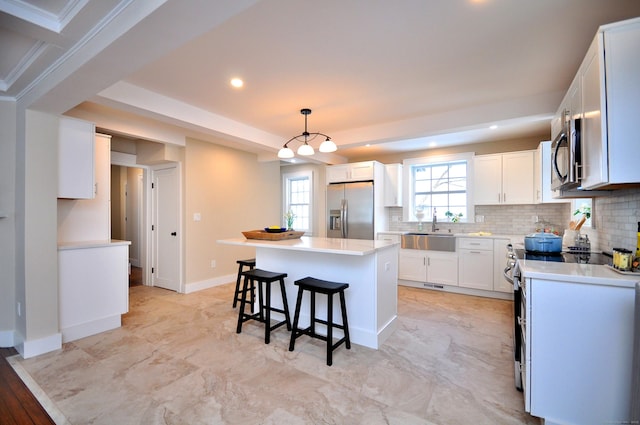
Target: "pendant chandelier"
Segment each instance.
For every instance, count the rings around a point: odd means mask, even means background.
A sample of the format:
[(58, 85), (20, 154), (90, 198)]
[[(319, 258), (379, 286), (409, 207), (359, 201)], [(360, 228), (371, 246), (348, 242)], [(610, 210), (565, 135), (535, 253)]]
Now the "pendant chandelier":
[(298, 155), (306, 156), (313, 155), (315, 152), (312, 146), (308, 142), (313, 141), (317, 136), (321, 136), (326, 139), (319, 145), (319, 151), (325, 153), (337, 151), (337, 145), (332, 141), (330, 137), (325, 134), (317, 132), (308, 133), (307, 126), (307, 116), (312, 113), (311, 109), (305, 108), (300, 110), (300, 112), (305, 118), (305, 127), (303, 133), (293, 137), (287, 141), (279, 151), (277, 156), (280, 158), (294, 158), (294, 153), (292, 149), (287, 146), (294, 140), (302, 143), (297, 150)]

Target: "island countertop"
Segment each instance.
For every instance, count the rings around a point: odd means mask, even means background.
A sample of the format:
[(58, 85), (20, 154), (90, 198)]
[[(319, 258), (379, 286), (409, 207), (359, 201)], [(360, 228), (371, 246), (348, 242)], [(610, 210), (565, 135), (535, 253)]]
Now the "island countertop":
[(387, 240), (366, 240), (314, 237), (310, 237), (302, 236), (301, 238), (276, 241), (272, 240), (262, 240), (239, 238), (235, 238), (219, 240), (217, 242), (223, 244), (243, 246), (249, 246), (259, 248), (273, 248), (277, 249), (323, 253), (361, 256), (368, 255), (389, 247), (398, 244)]

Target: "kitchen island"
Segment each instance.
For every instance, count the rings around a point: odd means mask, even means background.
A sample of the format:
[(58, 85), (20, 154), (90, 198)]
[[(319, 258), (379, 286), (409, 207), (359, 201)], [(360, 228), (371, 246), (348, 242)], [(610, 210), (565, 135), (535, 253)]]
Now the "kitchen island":
[[(239, 238), (219, 240), (218, 243), (230, 245), (254, 247), (256, 251), (256, 267), (270, 271), (287, 273), (288, 277), (285, 281), (289, 309), (293, 316), (297, 291), (294, 281), (309, 276), (325, 280), (348, 283), (349, 287), (345, 292), (351, 342), (377, 350), (397, 327), (397, 300), (398, 244), (390, 241), (345, 239), (312, 237), (302, 237), (298, 239), (274, 241)], [(308, 299), (305, 295), (300, 316), (300, 324), (306, 327), (309, 323), (309, 310)], [(316, 312), (322, 319), (326, 319), (326, 297), (320, 296), (316, 298)], [(276, 292), (271, 300), (275, 307), (282, 307), (280, 295)], [(340, 317), (339, 303), (334, 303), (334, 317)], [(341, 331), (335, 330), (336, 338), (342, 337)]]

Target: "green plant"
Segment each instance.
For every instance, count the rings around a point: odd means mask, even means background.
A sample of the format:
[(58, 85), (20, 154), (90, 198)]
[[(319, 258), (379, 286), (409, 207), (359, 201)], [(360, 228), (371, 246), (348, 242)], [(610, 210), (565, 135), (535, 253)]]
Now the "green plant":
[(287, 226), (288, 229), (292, 229), (293, 223), (296, 216), (290, 209), (284, 216), (285, 220), (286, 220)]
[(448, 219), (454, 223), (457, 223), (463, 215), (462, 213), (455, 214), (450, 211), (446, 211), (445, 214), (445, 215)]
[(582, 204), (573, 214), (574, 216), (577, 215), (581, 214), (585, 216), (588, 220), (591, 216), (591, 208), (589, 205), (585, 204)]

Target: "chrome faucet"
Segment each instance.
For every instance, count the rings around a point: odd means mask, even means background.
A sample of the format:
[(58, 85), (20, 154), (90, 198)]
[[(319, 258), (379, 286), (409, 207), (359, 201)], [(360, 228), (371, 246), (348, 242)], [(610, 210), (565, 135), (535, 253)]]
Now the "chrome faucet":
[(436, 227), (437, 223), (437, 214), (436, 209), (435, 207), (433, 211), (432, 228), (432, 232), (435, 232), (440, 229)]

